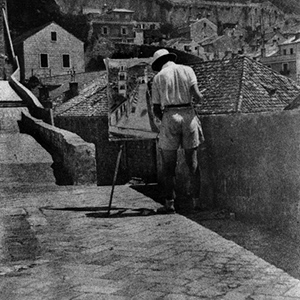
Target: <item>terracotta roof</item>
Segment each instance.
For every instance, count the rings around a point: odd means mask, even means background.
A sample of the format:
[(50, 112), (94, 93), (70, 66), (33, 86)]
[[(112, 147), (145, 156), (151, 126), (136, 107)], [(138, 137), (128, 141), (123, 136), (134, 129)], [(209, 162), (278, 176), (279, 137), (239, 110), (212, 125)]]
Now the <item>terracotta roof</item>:
[(207, 89), (203, 94), (205, 99), (201, 104), (197, 104), (197, 109), (200, 114), (242, 113), (249, 113), (269, 111), (282, 110), (300, 94), (300, 86), (294, 81), (276, 72), (264, 65), (247, 57), (237, 57), (229, 60), (209, 61), (191, 65), (195, 71), (198, 81), (200, 90)]
[(107, 89), (105, 85), (100, 81), (96, 81), (91, 84), (84, 89), (79, 95), (73, 98), (59, 106), (54, 109), (54, 116), (75, 116), (80, 117), (107, 116), (108, 112), (108, 104)]

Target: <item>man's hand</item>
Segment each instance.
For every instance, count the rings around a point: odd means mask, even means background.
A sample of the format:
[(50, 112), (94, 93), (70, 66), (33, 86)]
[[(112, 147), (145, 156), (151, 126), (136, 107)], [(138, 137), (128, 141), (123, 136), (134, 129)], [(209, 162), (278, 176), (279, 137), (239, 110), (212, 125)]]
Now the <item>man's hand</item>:
[(204, 97), (203, 98), (203, 93), (207, 90), (205, 89), (204, 89), (200, 91), (199, 90), (198, 86), (197, 84), (193, 84), (195, 85), (191, 86), (190, 91), (192, 95), (196, 101), (196, 103), (198, 103), (202, 101)]

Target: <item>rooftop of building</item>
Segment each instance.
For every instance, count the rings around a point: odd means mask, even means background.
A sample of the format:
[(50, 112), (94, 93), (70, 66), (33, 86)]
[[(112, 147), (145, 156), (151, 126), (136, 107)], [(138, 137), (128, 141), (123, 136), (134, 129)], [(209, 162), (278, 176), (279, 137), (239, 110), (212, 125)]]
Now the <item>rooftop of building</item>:
[(79, 95), (73, 98), (59, 106), (54, 108), (54, 116), (75, 117), (98, 117), (107, 116), (108, 112), (108, 101), (106, 84), (103, 84), (103, 81), (97, 80), (90, 84), (84, 89), (80, 93)]
[(291, 44), (298, 43), (300, 42), (300, 34), (296, 34), (288, 38), (284, 41), (281, 43), (279, 44), (282, 45), (287, 45)]
[(197, 105), (198, 112), (202, 114), (246, 113), (252, 113), (269, 111), (282, 110), (295, 99), (296, 96), (300, 95), (300, 86), (296, 82), (291, 79), (281, 75), (261, 63), (244, 56), (240, 56), (230, 59), (204, 62), (191, 65), (196, 73), (200, 90), (205, 89), (203, 102)]
[[(196, 74), (200, 90), (206, 89), (203, 93), (205, 101), (195, 106), (200, 114), (217, 114), (240, 113), (253, 113), (282, 110), (295, 100), (295, 98), (300, 95), (300, 86), (296, 82), (291, 79), (281, 75), (259, 62), (244, 56), (239, 56), (229, 59), (202, 62), (190, 64)], [(77, 96), (59, 106), (54, 109), (54, 116), (106, 116), (108, 113), (108, 99), (106, 86), (101, 80), (90, 84)], [(149, 78), (153, 77), (155, 73), (149, 72), (148, 74)]]
[[(13, 44), (15, 44), (15, 45), (23, 42), (40, 31), (52, 24), (54, 24), (58, 26), (64, 30), (68, 32), (68, 31), (61, 26), (56, 23), (57, 22), (52, 21), (50, 22), (48, 22), (38, 27), (32, 29), (28, 31), (27, 31), (13, 40)], [(69, 32), (69, 34), (74, 36), (73, 34)], [(77, 38), (77, 37), (75, 38), (79, 40), (81, 40)]]

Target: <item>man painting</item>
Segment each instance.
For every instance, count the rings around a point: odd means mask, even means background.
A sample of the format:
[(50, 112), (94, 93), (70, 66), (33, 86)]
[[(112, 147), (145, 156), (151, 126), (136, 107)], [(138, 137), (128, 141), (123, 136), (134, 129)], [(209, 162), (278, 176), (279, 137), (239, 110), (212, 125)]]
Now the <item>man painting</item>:
[(153, 109), (154, 113), (161, 121), (159, 136), (159, 147), (162, 152), (163, 171), (165, 180), (165, 203), (163, 208), (158, 211), (160, 213), (175, 213), (174, 200), (175, 172), (177, 161), (177, 151), (180, 146), (184, 149), (186, 162), (188, 166), (191, 177), (192, 194), (193, 204), (198, 201), (200, 185), (200, 175), (197, 157), (197, 148), (204, 140), (200, 121), (196, 114), (192, 104), (192, 99), (199, 101), (204, 99), (198, 88), (196, 75), (191, 67), (175, 63), (177, 56), (165, 49), (160, 49), (154, 53), (152, 67), (153, 70), (158, 72), (153, 79), (152, 90), (152, 95)]

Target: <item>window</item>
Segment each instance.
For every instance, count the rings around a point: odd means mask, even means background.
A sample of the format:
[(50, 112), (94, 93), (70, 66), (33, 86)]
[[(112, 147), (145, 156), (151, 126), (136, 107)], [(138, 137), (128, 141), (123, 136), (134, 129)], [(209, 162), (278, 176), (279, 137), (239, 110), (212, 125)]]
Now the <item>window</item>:
[(57, 41), (57, 32), (51, 32), (51, 41)]
[(104, 26), (106, 27), (102, 27), (102, 34), (104, 35), (108, 35), (109, 33), (108, 27)]
[(184, 45), (184, 49), (186, 52), (190, 52), (191, 50), (190, 46), (188, 45)]
[(121, 34), (123, 35), (127, 35), (128, 33), (127, 27), (121, 27)]
[(120, 73), (122, 74), (119, 74), (119, 80), (122, 81), (126, 80), (126, 77), (124, 73)]
[(282, 66), (282, 70), (281, 68), (280, 74), (284, 75), (286, 76), (290, 74), (289, 65), (288, 63), (283, 63)]
[(293, 48), (290, 48), (290, 54), (292, 55), (294, 53)]
[(287, 55), (287, 50), (285, 48), (283, 51), (283, 55)]
[(40, 54), (40, 64), (41, 68), (47, 68), (49, 67), (48, 58), (48, 54)]
[(63, 67), (66, 68), (70, 68), (70, 55), (66, 54), (64, 55), (63, 56)]
[(125, 85), (120, 85), (120, 90), (126, 90), (126, 89)]

